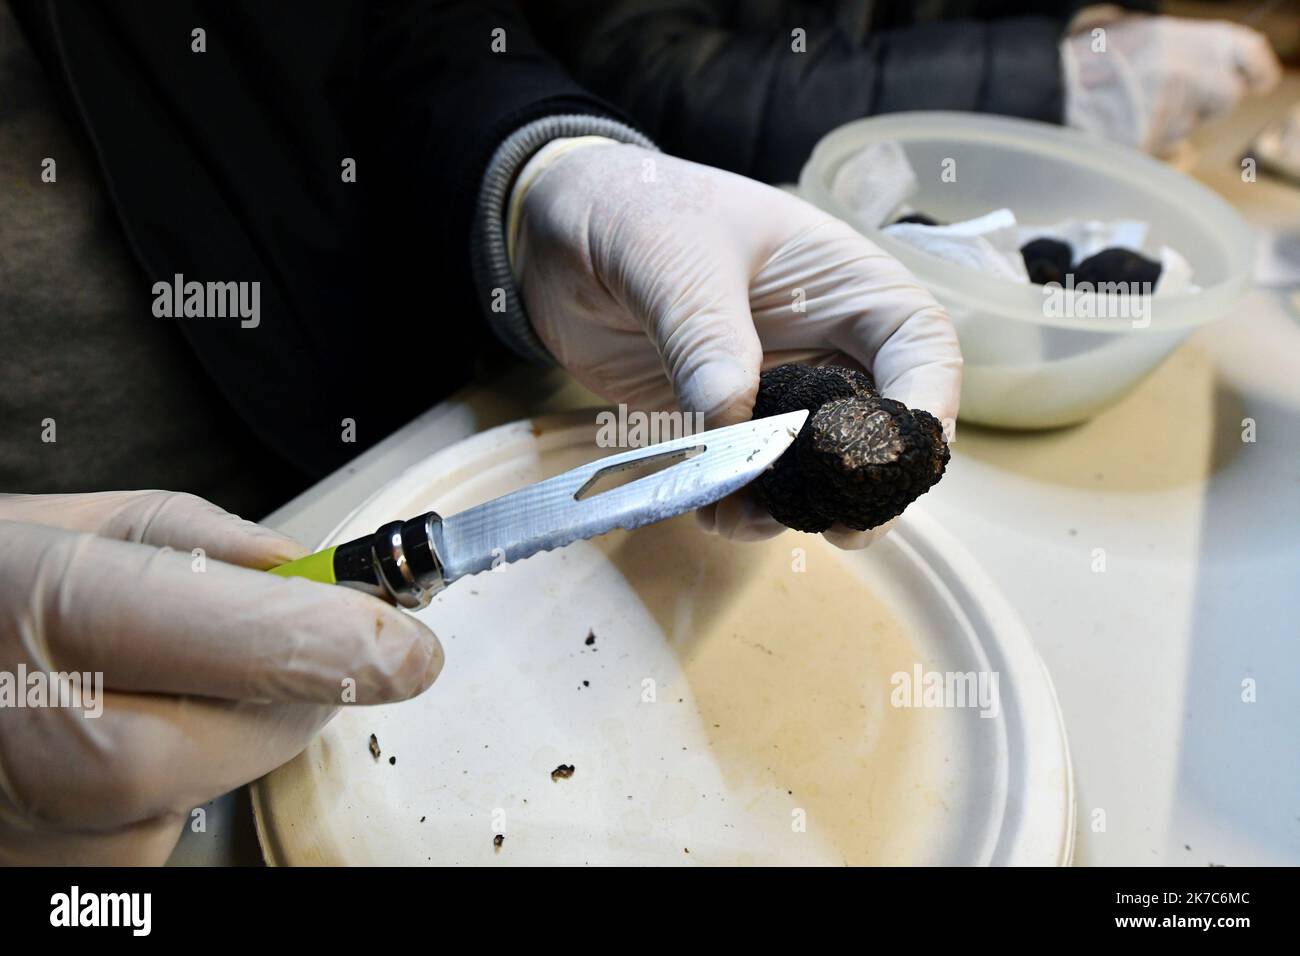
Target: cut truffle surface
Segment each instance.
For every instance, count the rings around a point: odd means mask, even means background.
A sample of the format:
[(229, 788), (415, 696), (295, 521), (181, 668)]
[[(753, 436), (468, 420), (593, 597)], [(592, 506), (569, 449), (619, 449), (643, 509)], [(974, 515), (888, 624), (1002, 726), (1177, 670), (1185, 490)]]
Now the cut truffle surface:
[(925, 411), (911, 409), (878, 393), (871, 377), (862, 372), (837, 366), (816, 367), (790, 364), (763, 371), (754, 412), (756, 419), (806, 408), (811, 413), (793, 444), (776, 463), (753, 483), (757, 494), (774, 519), (795, 530), (821, 533), (837, 523), (856, 530), (872, 529), (894, 517), (941, 478), (950, 456), (940, 422)]

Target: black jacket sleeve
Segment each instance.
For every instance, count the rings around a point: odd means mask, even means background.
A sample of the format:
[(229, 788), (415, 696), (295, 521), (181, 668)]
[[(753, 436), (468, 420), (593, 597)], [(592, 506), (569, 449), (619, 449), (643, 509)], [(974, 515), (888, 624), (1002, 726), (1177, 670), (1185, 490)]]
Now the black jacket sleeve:
[[(1059, 122), (1064, 109), (1058, 44), (1075, 3), (999, 4), (1005, 10), (1036, 8), (1048, 14), (978, 18), (984, 3), (947, 4), (966, 17), (918, 22), (913, 9), (936, 5), (853, 2), (784, 2), (765, 0), (747, 5), (724, 0), (550, 0), (525, 6), (539, 35), (587, 86), (626, 110), (664, 150), (769, 181), (793, 181), (816, 141), (835, 126), (872, 114), (915, 109), (973, 110)], [(803, 31), (803, 52), (797, 51), (796, 29)]]
[[(223, 394), (268, 445), (313, 475), (325, 474), (429, 406), (467, 378), (488, 339), (471, 280), (469, 240), (478, 181), (497, 142), (522, 123), (555, 112), (618, 115), (579, 87), (556, 61), (539, 49), (513, 4), (395, 0), (133, 0), (11, 0), (90, 133), (110, 194), (147, 282), (258, 282), (261, 312), (256, 326), (210, 315), (157, 319), (177, 323)], [(343, 165), (356, 162), (356, 182), (345, 181)]]

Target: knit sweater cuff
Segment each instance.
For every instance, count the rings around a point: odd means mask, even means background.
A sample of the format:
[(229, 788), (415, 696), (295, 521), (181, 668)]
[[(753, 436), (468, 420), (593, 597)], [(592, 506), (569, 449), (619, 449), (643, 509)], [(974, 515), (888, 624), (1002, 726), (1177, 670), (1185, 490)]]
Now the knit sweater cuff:
[(511, 190), (518, 173), (535, 153), (554, 139), (583, 136), (599, 136), (652, 149), (655, 145), (637, 130), (610, 118), (592, 115), (569, 114), (546, 117), (526, 124), (507, 137), (494, 152), (482, 177), (476, 204), (471, 240), (471, 267), (479, 300), (495, 334), (517, 354), (537, 364), (552, 365), (555, 360), (533, 330), (523, 306), (512, 272), (507, 250), (506, 213)]

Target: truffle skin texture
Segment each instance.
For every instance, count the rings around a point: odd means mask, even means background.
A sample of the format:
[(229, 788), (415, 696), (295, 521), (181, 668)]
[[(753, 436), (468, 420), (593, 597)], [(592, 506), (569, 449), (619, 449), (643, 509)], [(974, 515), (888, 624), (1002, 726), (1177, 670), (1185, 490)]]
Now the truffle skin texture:
[(1035, 284), (1044, 285), (1053, 282), (1064, 285), (1066, 274), (1070, 272), (1073, 255), (1071, 247), (1065, 242), (1049, 238), (1040, 238), (1025, 244), (1020, 250), (1030, 281)]
[(1116, 247), (1102, 250), (1079, 263), (1074, 270), (1074, 281), (1076, 285), (1087, 282), (1096, 285), (1100, 283), (1149, 283), (1152, 288), (1159, 279), (1162, 269), (1161, 264), (1130, 250)]
[(753, 483), (757, 494), (774, 518), (792, 529), (819, 533), (838, 523), (857, 530), (868, 530), (893, 518), (940, 479), (950, 457), (940, 423), (928, 413), (880, 396), (869, 376), (854, 370), (833, 366), (784, 365), (762, 373), (754, 414), (758, 418), (806, 408), (811, 412), (798, 437), (776, 463)]

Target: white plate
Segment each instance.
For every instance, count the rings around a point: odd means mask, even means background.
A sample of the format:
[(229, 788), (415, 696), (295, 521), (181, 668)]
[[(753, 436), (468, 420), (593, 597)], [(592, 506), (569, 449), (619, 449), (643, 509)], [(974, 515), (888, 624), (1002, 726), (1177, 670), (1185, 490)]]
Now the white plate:
[[(443, 639), (447, 666), (430, 693), (395, 706), (343, 709), (305, 752), (254, 787), (259, 835), (268, 861), (279, 864), (1065, 864), (1070, 860), (1074, 826), (1072, 781), (1065, 735), (1050, 680), (1020, 621), (968, 554), (915, 504), (891, 535), (864, 552), (841, 553), (816, 536), (789, 533), (762, 544), (734, 544), (699, 533), (689, 515), (630, 533), (618, 532), (459, 581), (420, 614)], [(364, 503), (329, 536), (330, 543), (360, 536), (388, 520), (432, 509), (449, 514), (608, 453), (595, 446), (595, 415), (591, 411), (494, 428), (434, 455)], [(890, 702), (917, 667), (929, 672), (997, 674), (998, 711), (986, 718), (978, 707), (899, 707)], [(577, 768), (571, 778), (553, 780), (550, 772), (563, 763)], [(373, 733), (383, 753), (377, 761), (368, 748)]]

